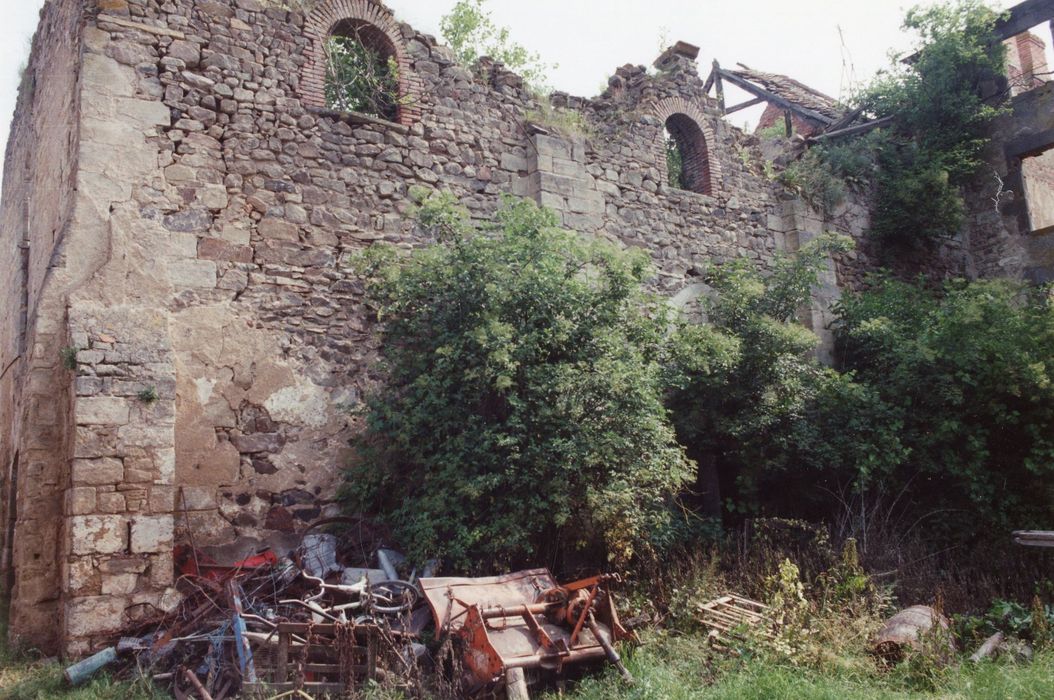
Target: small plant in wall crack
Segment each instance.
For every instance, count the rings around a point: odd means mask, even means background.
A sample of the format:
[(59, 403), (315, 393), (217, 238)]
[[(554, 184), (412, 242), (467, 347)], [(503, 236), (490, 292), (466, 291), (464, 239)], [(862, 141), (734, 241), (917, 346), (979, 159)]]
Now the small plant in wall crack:
[(61, 349), (60, 354), (62, 365), (65, 369), (72, 371), (76, 370), (78, 366), (77, 354), (82, 348), (74, 346), (68, 346)]
[(155, 386), (149, 386), (138, 392), (137, 397), (142, 403), (149, 405), (156, 403), (160, 397)]

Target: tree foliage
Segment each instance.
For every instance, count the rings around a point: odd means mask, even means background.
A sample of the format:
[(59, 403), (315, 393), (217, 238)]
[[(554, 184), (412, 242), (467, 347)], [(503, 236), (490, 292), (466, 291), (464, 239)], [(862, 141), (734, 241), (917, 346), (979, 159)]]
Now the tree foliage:
[(400, 101), (399, 86), (399, 70), (395, 59), (367, 46), (359, 37), (335, 35), (328, 39), (326, 45), (327, 60), (324, 87), (328, 107), (342, 111), (355, 111), (392, 120), (396, 118)]
[(902, 29), (918, 37), (917, 50), (909, 59), (896, 59), (890, 69), (881, 73), (853, 99), (871, 119), (889, 118), (887, 126), (867, 134), (811, 149), (800, 161), (788, 168), (782, 179), (818, 206), (830, 209), (845, 196), (844, 184), (868, 180), (874, 184), (875, 194), (872, 210), (872, 235), (884, 242), (904, 249), (957, 235), (964, 219), (964, 207), (959, 188), (978, 172), (989, 126), (1002, 109), (994, 89), (1005, 69), (1005, 46), (990, 39), (997, 15), (978, 0), (958, 0), (948, 3), (916, 8), (907, 13)]
[(509, 28), (497, 25), (486, 7), (486, 0), (459, 0), (448, 14), (441, 19), (440, 28), (443, 38), (462, 64), (470, 66), (482, 57), (487, 56), (505, 65), (508, 69), (517, 73), (530, 85), (540, 90), (547, 80), (549, 72), (557, 66), (544, 63), (538, 54), (527, 49), (511, 39)]
[(344, 497), (349, 507), (381, 518), (416, 558), (441, 557), (465, 570), (491, 570), (566, 556), (602, 561), (605, 555), (621, 562), (651, 554), (651, 535), (664, 526), (672, 499), (694, 470), (676, 441), (662, 401), (662, 353), (667, 324), (661, 303), (641, 291), (651, 272), (646, 254), (625, 252), (557, 228), (555, 215), (526, 201), (508, 201), (492, 223), (478, 230), (446, 194), (426, 199), (418, 213), (421, 225), (439, 241), (402, 258), (385, 249), (372, 249), (362, 262), (370, 296), (383, 323), (383, 353), (388, 385), (369, 401), (367, 433), (357, 442), (358, 459), (349, 471)]
[(887, 423), (871, 422), (881, 410), (871, 389), (854, 383), (853, 378), (820, 365), (812, 355), (818, 338), (796, 320), (799, 310), (809, 302), (811, 290), (831, 253), (848, 249), (849, 240), (828, 234), (805, 245), (795, 256), (782, 258), (768, 276), (748, 264), (735, 263), (718, 268), (708, 279), (715, 293), (708, 305), (709, 326), (684, 325), (673, 341), (669, 399), (679, 436), (694, 457), (715, 459), (730, 510), (751, 514), (767, 509), (785, 515), (783, 495), (801, 502), (822, 500), (814, 485), (819, 476), (860, 484), (872, 470), (885, 469), (887, 456), (898, 453), (895, 443), (872, 455), (874, 444), (892, 437)]
[(931, 507), (944, 506), (961, 512), (955, 523), (970, 522), (967, 533), (983, 522), (1003, 526), (1039, 526), (1054, 513), (1054, 493), (1050, 486), (1054, 463), (1054, 311), (1049, 294), (1005, 281), (952, 282), (937, 290), (882, 278), (870, 291), (846, 297), (841, 304), (839, 332), (844, 346), (846, 367), (876, 392), (897, 418), (902, 442), (911, 451), (890, 476), (901, 484), (912, 483), (911, 497)]

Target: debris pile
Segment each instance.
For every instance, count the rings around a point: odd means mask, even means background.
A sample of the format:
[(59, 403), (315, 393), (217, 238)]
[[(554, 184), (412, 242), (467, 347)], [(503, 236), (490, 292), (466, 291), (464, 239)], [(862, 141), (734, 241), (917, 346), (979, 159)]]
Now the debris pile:
[[(422, 695), (424, 673), (432, 668), (462, 693), (486, 692), (506, 683), (514, 697), (527, 697), (523, 669), (541, 669), (559, 674), (569, 665), (606, 658), (630, 680), (614, 644), (636, 638), (620, 624), (607, 584), (619, 581), (616, 576), (597, 576), (560, 587), (547, 570), (537, 569), (495, 578), (434, 578), (435, 565), (425, 566), (420, 576), (397, 551), (376, 547), (367, 557), (347, 551), (346, 540), (319, 527), (329, 520), (311, 526), (287, 557), (268, 550), (227, 566), (214, 563), (190, 545), (176, 552), (183, 598), (173, 611), (138, 615), (115, 645), (67, 669), (67, 680), (75, 686), (106, 666), (117, 668), (119, 675), (142, 675), (171, 688), (175, 698), (218, 700), (239, 696), (272, 697), (291, 693), (310, 698), (348, 694), (371, 682), (403, 691), (410, 697)], [(434, 621), (441, 663), (434, 663), (420, 636)], [(364, 558), (378, 568), (363, 567)]]

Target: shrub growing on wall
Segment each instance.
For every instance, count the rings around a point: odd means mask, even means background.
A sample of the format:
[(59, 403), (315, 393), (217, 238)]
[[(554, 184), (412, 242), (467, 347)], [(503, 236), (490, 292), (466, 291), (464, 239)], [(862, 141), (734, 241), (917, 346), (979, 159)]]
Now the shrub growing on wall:
[(447, 195), (434, 195), (422, 204), (418, 219), (438, 242), (401, 257), (389, 249), (371, 249), (360, 263), (381, 322), (387, 386), (369, 401), (367, 430), (357, 444), (358, 458), (349, 470), (343, 496), (350, 509), (371, 514), (390, 525), (402, 545), (417, 558), (442, 557), (463, 571), (493, 570), (523, 564), (559, 564), (562, 555), (621, 562), (650, 554), (650, 535), (664, 524), (670, 500), (693, 474), (693, 466), (677, 444), (662, 401), (661, 356), (666, 327), (661, 304), (642, 293), (642, 283), (652, 274), (646, 254), (625, 252), (558, 228), (554, 214), (525, 201), (508, 201), (491, 223), (478, 230)]

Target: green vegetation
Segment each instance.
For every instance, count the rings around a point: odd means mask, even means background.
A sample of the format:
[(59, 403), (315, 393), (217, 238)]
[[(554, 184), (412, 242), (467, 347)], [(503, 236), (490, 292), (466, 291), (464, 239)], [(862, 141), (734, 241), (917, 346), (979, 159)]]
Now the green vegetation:
[[(64, 668), (56, 659), (45, 660), (35, 656), (31, 651), (14, 649), (8, 643), (6, 619), (0, 619), (0, 698), (7, 700), (159, 700), (167, 696), (143, 681), (132, 683), (114, 681), (104, 673), (78, 688), (70, 688), (63, 677)], [(8, 606), (6, 601), (0, 601), (1, 610), (7, 611)]]
[(81, 348), (71, 346), (60, 349), (60, 359), (63, 367), (68, 370), (73, 371), (77, 369), (78, 365), (77, 355)]
[(684, 189), (684, 174), (683, 155), (680, 147), (676, 140), (670, 135), (668, 131), (664, 131), (664, 141), (668, 174), (668, 179), (670, 187), (677, 189)]
[(1054, 382), (1054, 306), (1048, 293), (1005, 281), (950, 282), (939, 290), (880, 278), (870, 291), (845, 297), (839, 311), (844, 363), (858, 381), (873, 388), (894, 419), (899, 439), (894, 443), (903, 446), (905, 459), (890, 463), (893, 469), (875, 475), (888, 485), (911, 483), (910, 498), (931, 508), (948, 509), (941, 519), (942, 527), (973, 533), (986, 524), (1002, 529), (1040, 527), (1053, 517), (1049, 487), (1054, 470)]
[(351, 509), (381, 518), (416, 558), (443, 557), (461, 571), (493, 570), (572, 556), (597, 564), (610, 560), (618, 566), (652, 556), (651, 536), (668, 520), (668, 504), (694, 472), (676, 440), (662, 404), (662, 357), (665, 328), (664, 305), (641, 290), (651, 273), (649, 258), (559, 229), (553, 214), (526, 201), (508, 202), (493, 222), (479, 231), (447, 194), (426, 198), (418, 214), (422, 226), (439, 242), (403, 258), (376, 246), (361, 260), (368, 282), (368, 293), (384, 326), (385, 390), (370, 401), (366, 435), (357, 443), (359, 458), (348, 474), (344, 497)]
[(537, 94), (533, 96), (537, 107), (528, 111), (525, 116), (526, 120), (549, 128), (566, 137), (590, 137), (594, 135), (594, 129), (581, 111), (570, 109), (553, 107), (549, 99), (543, 95)]
[(440, 28), (443, 38), (463, 65), (470, 66), (485, 55), (505, 65), (507, 69), (517, 73), (538, 92), (542, 92), (549, 73), (557, 66), (544, 63), (538, 54), (530, 51), (511, 39), (509, 28), (496, 25), (486, 7), (486, 0), (458, 0), (450, 12), (441, 19)]
[(327, 66), (325, 77), (325, 90), (327, 105), (332, 109), (343, 111), (354, 111), (391, 120), (396, 119), (400, 103), (399, 82), (399, 70), (394, 56), (386, 56), (377, 50), (368, 46), (360, 37), (334, 35), (326, 42)]
[(754, 656), (737, 659), (722, 657), (707, 651), (705, 639), (700, 636), (677, 636), (658, 633), (646, 636), (644, 645), (626, 654), (625, 663), (637, 680), (633, 688), (627, 688), (616, 673), (609, 671), (584, 681), (564, 697), (573, 700), (608, 700), (612, 698), (633, 698), (637, 700), (770, 700), (777, 698), (800, 700), (928, 700), (1010, 698), (1017, 700), (1042, 700), (1054, 696), (1054, 652), (1041, 653), (1031, 664), (993, 663), (954, 666), (943, 673), (933, 689), (921, 689), (901, 671), (884, 674), (877, 671), (868, 659), (846, 658), (844, 666), (824, 671), (800, 667)]
[(160, 397), (155, 386), (149, 386), (138, 392), (137, 397), (140, 401), (148, 405), (150, 405), (158, 401)]
[(888, 124), (865, 137), (850, 137), (837, 144), (814, 148), (785, 174), (786, 185), (798, 190), (815, 205), (830, 209), (844, 198), (844, 182), (852, 183), (863, 172), (876, 189), (872, 213), (872, 234), (885, 243), (905, 249), (955, 235), (963, 222), (964, 207), (959, 188), (978, 172), (988, 124), (1002, 111), (998, 94), (991, 94), (990, 87), (1005, 70), (1005, 46), (989, 39), (998, 15), (978, 0), (960, 0), (956, 2), (914, 9), (907, 14), (903, 28), (919, 37), (917, 52), (909, 61), (896, 60), (892, 68), (876, 77), (855, 99), (870, 119), (888, 118)]

